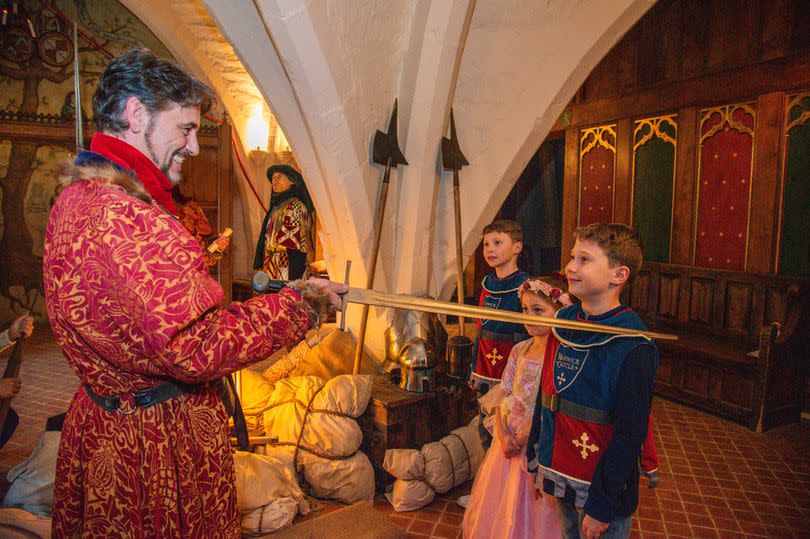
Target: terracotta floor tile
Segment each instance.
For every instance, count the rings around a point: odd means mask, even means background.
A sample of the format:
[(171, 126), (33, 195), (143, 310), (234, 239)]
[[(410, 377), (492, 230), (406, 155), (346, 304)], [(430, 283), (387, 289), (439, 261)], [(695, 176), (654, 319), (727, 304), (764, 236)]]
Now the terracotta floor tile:
[[(634, 537), (714, 537), (717, 529), (724, 538), (745, 535), (761, 537), (810, 537), (810, 422), (775, 428), (763, 433), (754, 433), (744, 427), (656, 397), (653, 406), (656, 419), (654, 434), (659, 451), (661, 483), (658, 489), (650, 490), (642, 479), (637, 517), (634, 521)], [(46, 417), (65, 410), (79, 382), (47, 332), (34, 334), (26, 349), (26, 368), (22, 369), (23, 390), (14, 402), (22, 420), (17, 432), (0, 452), (0, 477), (4, 477), (9, 468), (26, 459), (41, 436)], [(468, 483), (438, 497), (427, 507), (415, 512), (395, 513), (382, 495), (376, 498), (375, 509), (409, 532), (408, 537), (459, 537), (464, 510), (455, 503), (459, 496), (469, 493), (472, 483)], [(338, 504), (325, 504), (321, 514), (340, 508)], [(0, 369), (5, 367), (6, 353), (0, 360)], [(36, 393), (25, 388), (37, 388)], [(6, 490), (0, 486), (0, 496)]]
[(461, 507), (456, 503), (451, 503), (450, 505), (449, 503), (445, 509), (445, 512), (459, 514), (463, 515), (465, 509)]
[(665, 533), (665, 525), (663, 521), (658, 519), (650, 519), (638, 518), (639, 526), (644, 535), (646, 536), (647, 532)]
[(446, 539), (455, 539), (457, 536), (459, 531), (459, 527), (451, 525), (439, 523), (436, 527), (433, 532), (432, 537)]
[(435, 527), (436, 523), (422, 520), (415, 519), (411, 523), (408, 529), (408, 532), (417, 533), (421, 533), (425, 534), (430, 535)]
[(402, 528), (406, 530), (408, 529), (413, 519), (412, 517), (406, 517), (399, 515), (392, 515), (388, 517), (393, 523)]
[(443, 513), (438, 521), (443, 524), (448, 524), (458, 526), (460, 526), (463, 520), (463, 514), (447, 513)]
[(715, 528), (721, 531), (734, 532), (739, 532), (740, 528), (738, 523), (736, 519), (720, 516), (714, 516), (714, 514), (712, 518), (715, 524)]
[(714, 523), (711, 517), (707, 515), (698, 515), (689, 513), (687, 516), (688, 521), (691, 526), (709, 527), (714, 528)]
[(690, 538), (693, 537), (691, 529), (688, 524), (674, 523), (666, 523), (667, 533), (668, 537), (686, 537)]
[(666, 523), (680, 523), (684, 524), (688, 523), (686, 514), (681, 511), (669, 511), (664, 509), (662, 516), (662, 520)]
[(769, 534), (767, 527), (761, 523), (755, 523), (751, 522), (743, 523), (741, 521), (740, 525), (742, 533), (748, 535), (768, 536)]
[(691, 531), (693, 537), (701, 539), (713, 539), (720, 538), (721, 536), (716, 529), (710, 527), (706, 527), (692, 526)]
[(702, 501), (709, 510), (711, 512), (715, 512), (719, 510), (728, 511), (729, 509), (728, 504), (725, 498), (716, 497), (712, 496), (704, 496)]
[(709, 513), (707, 506), (701, 503), (693, 503), (685, 501), (684, 506), (685, 511), (689, 514), (708, 515)]

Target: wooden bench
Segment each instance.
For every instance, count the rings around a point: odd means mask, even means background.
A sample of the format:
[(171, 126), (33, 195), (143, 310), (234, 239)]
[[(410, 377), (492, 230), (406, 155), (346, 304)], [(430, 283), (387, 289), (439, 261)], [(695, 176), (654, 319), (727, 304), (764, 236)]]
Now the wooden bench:
[(804, 375), (807, 364), (808, 334), (803, 329), (810, 305), (808, 298), (810, 279), (775, 275), (715, 270), (682, 265), (646, 262), (635, 281), (629, 288), (625, 298), (650, 328), (677, 334), (680, 341), (658, 341), (661, 357), (655, 384), (656, 394), (730, 418), (759, 432), (774, 426), (799, 421), (802, 407)]

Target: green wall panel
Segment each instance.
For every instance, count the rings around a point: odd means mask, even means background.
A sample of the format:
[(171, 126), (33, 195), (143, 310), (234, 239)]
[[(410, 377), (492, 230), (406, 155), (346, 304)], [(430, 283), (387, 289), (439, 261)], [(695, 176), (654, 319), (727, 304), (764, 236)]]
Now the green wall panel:
[[(810, 118), (806, 118), (803, 124), (793, 126), (788, 132), (783, 201), (782, 226), (781, 230), (779, 272), (788, 275), (810, 275)], [(803, 99), (804, 108), (810, 111), (810, 99)]]
[(670, 120), (657, 123), (655, 132), (651, 134), (652, 126), (647, 119), (636, 124), (635, 135), (633, 194), (633, 225), (644, 242), (645, 248), (645, 259), (660, 262), (669, 262), (670, 250), (674, 174), (675, 170), (675, 125)]

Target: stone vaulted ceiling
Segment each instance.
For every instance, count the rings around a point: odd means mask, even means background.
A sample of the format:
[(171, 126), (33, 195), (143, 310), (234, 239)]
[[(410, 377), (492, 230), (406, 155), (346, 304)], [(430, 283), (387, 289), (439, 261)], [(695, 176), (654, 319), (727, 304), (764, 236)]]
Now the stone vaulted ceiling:
[[(352, 259), (352, 285), (364, 286), (382, 169), (370, 163), (371, 138), (376, 129), (386, 130), (394, 99), (399, 98), (399, 141), (409, 164), (392, 173), (375, 288), (393, 292), (449, 296), (453, 290), (455, 261), (451, 175), (439, 172), (440, 139), (446, 133), (451, 105), (454, 109), (460, 145), (471, 165), (461, 171), (462, 234), (465, 263), (479, 243), (481, 227), (490, 221), (531, 157), (586, 76), (618, 40), (651, 7), (655, 0), (439, 0), (240, 0), (122, 0), (125, 5), (148, 25), (179, 61), (216, 88), (243, 141), (246, 122), (258, 99), (264, 99), (282, 128), (304, 174), (324, 230), (321, 236), (328, 269), (335, 280), (342, 280), (345, 260)], [(383, 328), (387, 313), (379, 311), (370, 318), (370, 330)], [(378, 355), (383, 347), (381, 340), (367, 343)], [(250, 211), (262, 212), (255, 201), (243, 200)]]

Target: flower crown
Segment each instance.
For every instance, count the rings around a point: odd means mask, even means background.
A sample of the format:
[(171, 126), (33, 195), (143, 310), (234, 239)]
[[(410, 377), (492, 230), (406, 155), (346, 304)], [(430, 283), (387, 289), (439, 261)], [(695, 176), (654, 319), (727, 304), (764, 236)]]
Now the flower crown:
[(564, 307), (571, 306), (572, 302), (568, 293), (563, 292), (560, 288), (554, 287), (548, 283), (539, 279), (534, 280), (527, 280), (521, 285), (519, 293), (521, 297), (527, 290), (539, 295), (541, 293), (554, 302), (558, 302)]

